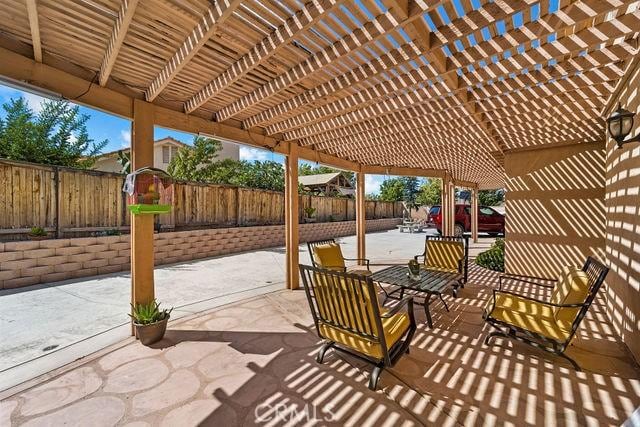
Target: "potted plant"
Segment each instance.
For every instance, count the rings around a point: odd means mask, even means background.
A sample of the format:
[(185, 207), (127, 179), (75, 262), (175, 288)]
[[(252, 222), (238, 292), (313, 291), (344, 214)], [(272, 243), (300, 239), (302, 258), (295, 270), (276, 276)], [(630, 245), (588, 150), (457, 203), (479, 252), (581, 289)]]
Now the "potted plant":
[(41, 227), (33, 226), (28, 234), (28, 238), (31, 240), (43, 240), (47, 238), (47, 232)]
[(420, 266), (417, 260), (413, 259), (409, 261), (408, 265), (409, 271), (409, 275), (410, 279), (414, 280), (418, 280), (420, 277)]
[(312, 223), (316, 221), (316, 218), (313, 217), (316, 211), (316, 208), (309, 206), (305, 208), (304, 207), (305, 217), (305, 222), (310, 223)]
[(160, 304), (154, 300), (145, 304), (131, 304), (132, 308), (132, 314), (128, 315), (133, 319), (136, 335), (142, 344), (147, 346), (159, 341), (162, 339), (166, 331), (167, 323), (170, 317), (170, 314), (173, 309), (160, 309)]

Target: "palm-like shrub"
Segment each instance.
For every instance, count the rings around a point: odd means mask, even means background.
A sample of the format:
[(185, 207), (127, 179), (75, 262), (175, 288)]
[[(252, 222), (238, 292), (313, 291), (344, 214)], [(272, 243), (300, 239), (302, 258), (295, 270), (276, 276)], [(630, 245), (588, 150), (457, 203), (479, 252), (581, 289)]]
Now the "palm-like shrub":
[(505, 244), (504, 239), (497, 239), (488, 250), (479, 254), (475, 260), (476, 264), (493, 271), (504, 272), (504, 256)]
[(132, 314), (130, 314), (136, 324), (143, 325), (151, 324), (169, 318), (170, 314), (173, 309), (160, 309), (160, 304), (154, 300), (146, 304), (140, 304), (132, 305)]

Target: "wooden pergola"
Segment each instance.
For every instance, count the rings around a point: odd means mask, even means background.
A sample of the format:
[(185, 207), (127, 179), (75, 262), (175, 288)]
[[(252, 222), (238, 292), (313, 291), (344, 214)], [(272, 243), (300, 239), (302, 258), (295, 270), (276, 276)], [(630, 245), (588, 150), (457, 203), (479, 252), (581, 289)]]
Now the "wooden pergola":
[[(454, 186), (469, 187), (477, 207), (477, 190), (504, 186), (504, 153), (536, 147), (603, 141), (605, 133), (600, 113), (630, 59), (637, 54), (640, 17), (637, 0), (455, 0), (451, 1), (401, 0), (216, 0), (4, 0), (0, 5), (0, 74), (5, 82), (30, 87), (133, 120), (132, 147), (134, 169), (152, 164), (154, 125), (192, 133), (210, 135), (272, 150), (286, 156), (286, 205), (287, 287), (298, 287), (297, 165), (300, 158), (357, 172), (357, 228), (359, 257), (365, 257), (364, 174), (381, 174), (438, 177), (443, 179), (444, 233), (453, 232)], [(132, 255), (133, 299), (137, 302), (153, 298), (153, 219), (139, 215), (132, 220)], [(473, 236), (477, 239), (477, 225), (474, 219)]]

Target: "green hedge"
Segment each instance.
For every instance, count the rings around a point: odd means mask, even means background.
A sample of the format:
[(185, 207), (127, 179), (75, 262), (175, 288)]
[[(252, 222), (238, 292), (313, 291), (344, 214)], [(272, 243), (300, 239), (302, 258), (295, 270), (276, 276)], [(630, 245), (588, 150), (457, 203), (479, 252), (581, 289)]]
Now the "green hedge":
[(488, 250), (479, 254), (475, 260), (476, 264), (493, 271), (504, 272), (504, 250), (505, 246), (504, 239), (497, 239)]

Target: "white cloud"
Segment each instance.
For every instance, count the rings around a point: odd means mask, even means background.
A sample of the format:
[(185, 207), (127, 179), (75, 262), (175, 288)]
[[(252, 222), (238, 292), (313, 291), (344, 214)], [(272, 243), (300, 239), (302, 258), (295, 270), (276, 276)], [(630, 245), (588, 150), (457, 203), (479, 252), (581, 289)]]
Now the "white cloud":
[(384, 176), (374, 175), (365, 175), (365, 194), (375, 194), (379, 193), (381, 185), (385, 178)]
[(124, 149), (130, 147), (131, 143), (131, 131), (126, 129), (124, 129), (120, 131), (121, 145)]
[(272, 153), (266, 150), (241, 146), (239, 150), (239, 156), (240, 160), (255, 161), (266, 161), (272, 159)]
[(25, 99), (29, 107), (32, 109), (35, 114), (38, 114), (41, 110), (42, 112), (42, 102), (46, 100), (46, 98), (27, 92), (23, 92), (23, 96)]

